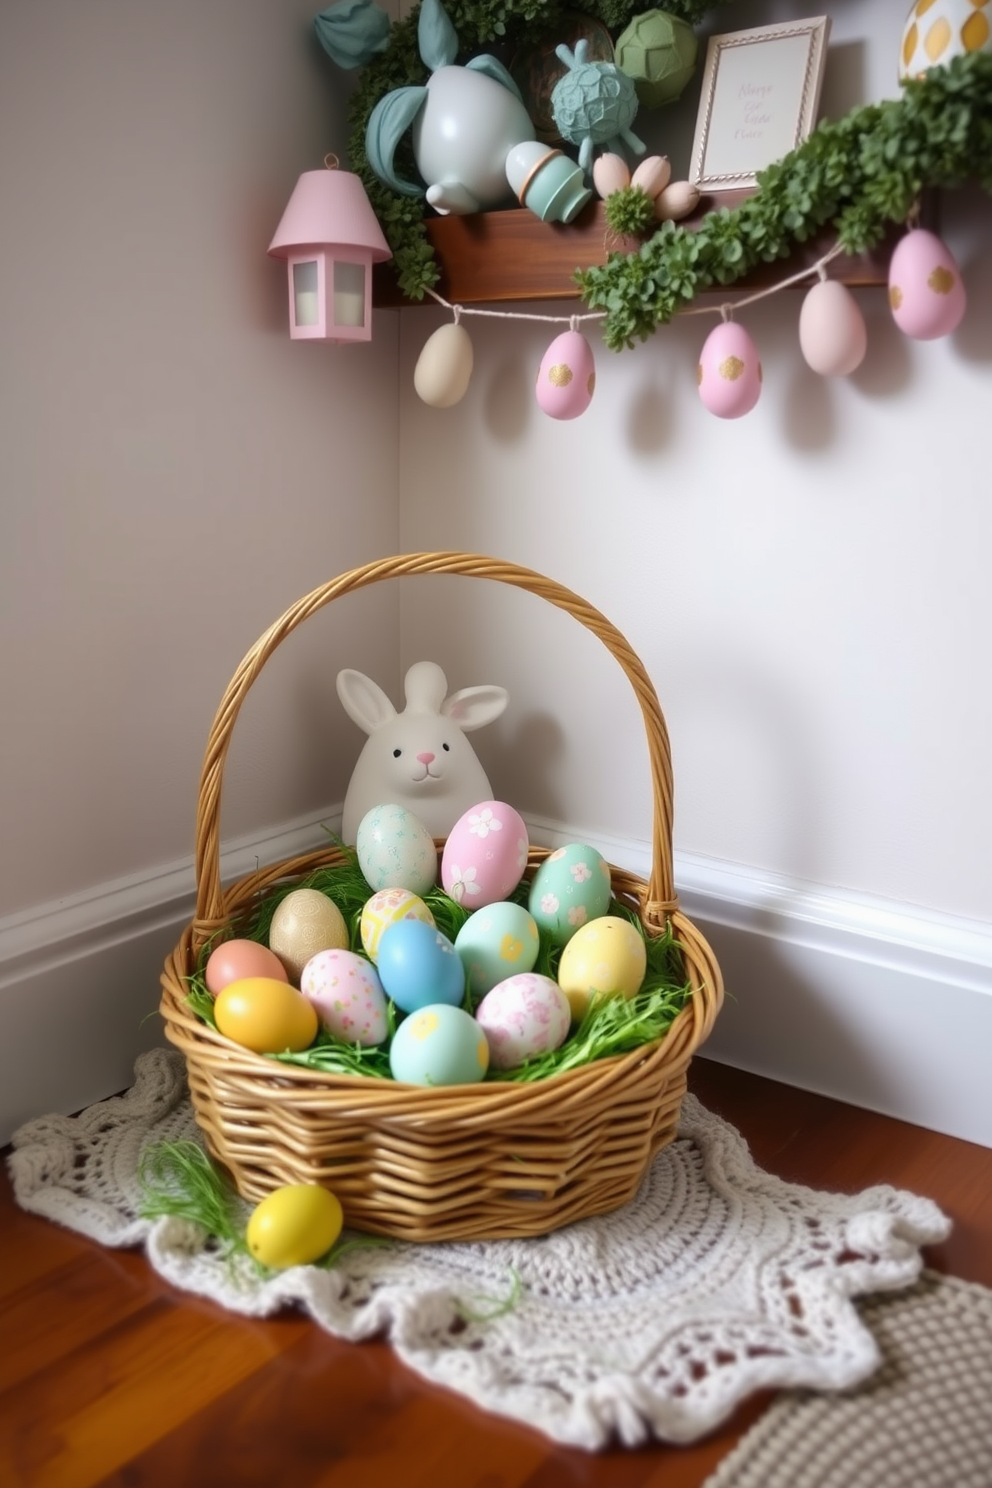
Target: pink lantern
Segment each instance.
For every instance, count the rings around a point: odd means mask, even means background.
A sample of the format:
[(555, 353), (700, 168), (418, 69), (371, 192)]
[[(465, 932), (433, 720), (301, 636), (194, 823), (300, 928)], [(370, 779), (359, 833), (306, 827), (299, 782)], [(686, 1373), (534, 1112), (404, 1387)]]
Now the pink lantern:
[(336, 157), (327, 156), (325, 169), (306, 172), (300, 177), (267, 252), (288, 262), (290, 337), (344, 343), (371, 339), (372, 264), (392, 256), (359, 176), (336, 168)]

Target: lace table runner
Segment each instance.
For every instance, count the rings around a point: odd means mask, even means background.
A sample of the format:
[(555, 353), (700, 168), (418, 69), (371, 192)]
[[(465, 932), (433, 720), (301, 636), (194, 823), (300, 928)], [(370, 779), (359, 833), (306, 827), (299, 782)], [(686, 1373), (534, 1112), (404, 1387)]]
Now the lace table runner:
[(296, 1304), (332, 1334), (352, 1341), (382, 1334), (409, 1368), (490, 1410), (539, 1428), (556, 1441), (593, 1451), (613, 1443), (634, 1446), (654, 1437), (677, 1444), (694, 1441), (724, 1421), (747, 1395), (765, 1388), (843, 1391), (873, 1375), (883, 1356), (852, 1298), (913, 1285), (922, 1271), (920, 1247), (946, 1238), (950, 1222), (930, 1200), (883, 1185), (849, 1196), (818, 1192), (780, 1180), (756, 1167), (739, 1132), (686, 1095), (677, 1138), (657, 1156), (634, 1199), (615, 1213), (574, 1223), (540, 1239), (418, 1245), (401, 1242), (348, 1248), (334, 1268), (299, 1267), (261, 1277), (251, 1260), (225, 1261), (202, 1231), (183, 1220), (139, 1218), (138, 1158), (147, 1142), (198, 1137), (179, 1051), (161, 1048), (139, 1057), (133, 1089), (71, 1118), (53, 1115), (30, 1122), (15, 1133), (9, 1167), (19, 1205), (111, 1246), (144, 1246), (151, 1263), (170, 1283), (244, 1314), (263, 1316)]

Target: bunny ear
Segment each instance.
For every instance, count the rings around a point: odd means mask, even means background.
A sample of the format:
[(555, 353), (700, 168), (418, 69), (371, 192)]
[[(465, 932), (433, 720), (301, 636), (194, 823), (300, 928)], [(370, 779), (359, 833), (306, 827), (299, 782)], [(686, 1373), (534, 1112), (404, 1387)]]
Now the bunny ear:
[(410, 711), (437, 715), (441, 714), (447, 688), (447, 682), (443, 670), (434, 662), (422, 661), (412, 665), (407, 671), (404, 685), (407, 707)]
[(503, 713), (508, 703), (508, 694), (505, 689), (492, 685), (481, 685), (459, 690), (446, 699), (441, 708), (442, 715), (450, 718), (464, 732), (471, 732), (493, 721)]
[(369, 166), (383, 183), (401, 195), (419, 197), (424, 196), (424, 187), (399, 176), (394, 169), (394, 156), (402, 136), (412, 124), (427, 97), (427, 87), (405, 86), (393, 90), (380, 99), (373, 109), (366, 126), (365, 148)]
[(396, 716), (396, 710), (389, 698), (374, 681), (357, 670), (345, 669), (338, 673), (336, 681), (338, 695), (349, 717), (367, 734), (371, 734), (380, 726)]

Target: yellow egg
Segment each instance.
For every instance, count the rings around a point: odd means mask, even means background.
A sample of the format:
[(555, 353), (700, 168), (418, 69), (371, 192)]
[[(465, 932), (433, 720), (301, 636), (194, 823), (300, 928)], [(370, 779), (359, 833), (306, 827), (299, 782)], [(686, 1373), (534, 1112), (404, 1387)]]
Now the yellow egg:
[(472, 374), (474, 358), (472, 343), (467, 331), (460, 324), (452, 323), (442, 326), (429, 337), (420, 354), (414, 373), (414, 387), (421, 400), (435, 408), (448, 408), (458, 403), (466, 393)]
[(279, 904), (273, 916), (268, 936), (269, 946), (281, 960), (291, 978), (298, 987), (305, 963), (322, 950), (349, 948), (348, 930), (340, 909), (327, 895), (314, 888), (302, 888), (290, 892)]
[(419, 920), (433, 927), (435, 922), (432, 912), (419, 896), (406, 889), (398, 888), (382, 889), (372, 896), (362, 908), (360, 924), (360, 933), (363, 949), (373, 963), (377, 963), (379, 942), (385, 930), (395, 923), (407, 919)]
[(316, 1184), (293, 1184), (282, 1186), (265, 1197), (254, 1209), (248, 1221), (246, 1239), (250, 1252), (261, 1264), (278, 1269), (313, 1263), (327, 1253), (340, 1235), (343, 1222), (342, 1206), (336, 1196), (328, 1190)]
[(257, 1053), (274, 1053), (306, 1049), (315, 1038), (318, 1026), (318, 1016), (313, 1004), (300, 992), (285, 982), (266, 977), (249, 977), (229, 984), (216, 996), (214, 1014), (218, 1030), (227, 1038)]
[(564, 947), (559, 963), (557, 980), (568, 1001), (574, 1021), (582, 1018), (594, 996), (635, 996), (642, 983), (646, 969), (646, 951), (642, 934), (627, 920), (618, 916), (602, 916), (580, 927)]

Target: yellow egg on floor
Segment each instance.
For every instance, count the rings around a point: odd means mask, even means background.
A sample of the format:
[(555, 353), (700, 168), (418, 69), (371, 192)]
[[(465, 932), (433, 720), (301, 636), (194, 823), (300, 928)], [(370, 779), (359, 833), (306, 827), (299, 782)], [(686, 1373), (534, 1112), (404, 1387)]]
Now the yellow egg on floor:
[(247, 1225), (246, 1240), (250, 1253), (262, 1264), (277, 1270), (312, 1263), (327, 1254), (340, 1234), (343, 1223), (342, 1207), (336, 1195), (317, 1184), (283, 1185), (265, 1197), (253, 1210)]

